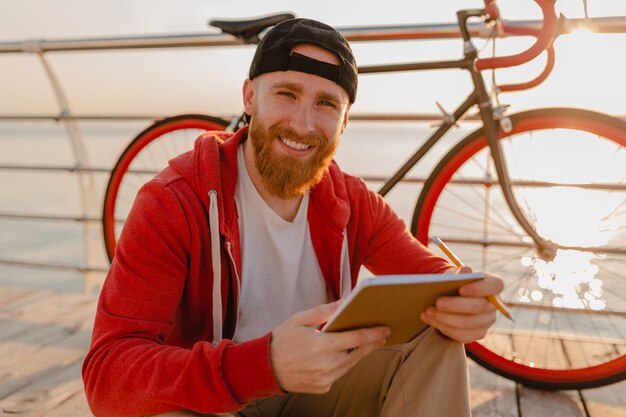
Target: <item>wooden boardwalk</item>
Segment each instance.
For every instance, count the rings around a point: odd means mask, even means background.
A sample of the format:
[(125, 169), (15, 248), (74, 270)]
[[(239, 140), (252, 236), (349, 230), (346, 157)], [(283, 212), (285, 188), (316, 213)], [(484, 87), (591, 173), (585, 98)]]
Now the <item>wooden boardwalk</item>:
[[(96, 298), (74, 293), (0, 287), (0, 416), (57, 417), (76, 417), (91, 416), (84, 397), (80, 371), (83, 358), (89, 344)], [(511, 417), (561, 417), (626, 417), (626, 381), (608, 387), (584, 391), (546, 392), (529, 389), (497, 376), (475, 365), (471, 365), (473, 416), (478, 417), (506, 416)], [(446, 390), (442, 386), (442, 396)]]

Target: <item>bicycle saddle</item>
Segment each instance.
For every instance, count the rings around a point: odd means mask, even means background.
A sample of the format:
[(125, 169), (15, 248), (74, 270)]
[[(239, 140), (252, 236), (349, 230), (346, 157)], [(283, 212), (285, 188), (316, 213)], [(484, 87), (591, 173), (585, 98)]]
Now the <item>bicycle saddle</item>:
[(243, 40), (247, 43), (259, 43), (259, 33), (268, 27), (273, 26), (281, 22), (295, 17), (295, 15), (291, 13), (282, 13), (246, 20), (210, 20), (209, 25), (216, 27), (222, 30), (223, 33), (227, 33)]

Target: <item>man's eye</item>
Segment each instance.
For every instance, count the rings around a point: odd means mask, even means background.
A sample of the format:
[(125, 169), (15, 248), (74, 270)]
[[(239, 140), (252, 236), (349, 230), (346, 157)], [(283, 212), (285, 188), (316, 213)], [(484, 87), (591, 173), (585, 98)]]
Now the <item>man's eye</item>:
[(322, 100), (318, 103), (323, 106), (327, 106), (332, 108), (336, 108), (337, 107), (334, 102), (326, 100)]
[(276, 94), (283, 96), (293, 98), (295, 98), (295, 94), (290, 91), (280, 91)]

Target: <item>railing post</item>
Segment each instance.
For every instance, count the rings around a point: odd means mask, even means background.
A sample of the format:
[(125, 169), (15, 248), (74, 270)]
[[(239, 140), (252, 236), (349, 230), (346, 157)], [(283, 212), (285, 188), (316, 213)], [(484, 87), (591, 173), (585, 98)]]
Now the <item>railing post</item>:
[[(63, 123), (71, 146), (75, 163), (78, 182), (80, 205), (82, 217), (97, 217), (98, 209), (96, 204), (98, 200), (93, 173), (80, 169), (91, 166), (86, 148), (77, 123), (71, 116), (70, 107), (60, 83), (42, 50), (35, 51), (43, 66), (54, 92), (61, 111), (60, 119)], [(84, 249), (83, 260), (85, 269), (83, 290), (87, 294), (91, 294), (95, 286), (100, 284), (102, 279), (100, 273), (89, 270), (89, 265), (101, 265), (106, 263), (100, 237), (100, 229), (92, 222), (83, 222), (83, 235)]]

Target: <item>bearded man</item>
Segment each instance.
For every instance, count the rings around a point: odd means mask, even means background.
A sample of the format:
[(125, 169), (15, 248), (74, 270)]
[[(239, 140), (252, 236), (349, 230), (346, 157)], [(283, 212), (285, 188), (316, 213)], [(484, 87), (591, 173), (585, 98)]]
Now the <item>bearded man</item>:
[(375, 274), (440, 273), (458, 270), (417, 241), (390, 207), (360, 179), (342, 172), (332, 159), (348, 121), (349, 111), (357, 92), (357, 67), (348, 42), (330, 26), (309, 19), (292, 19), (275, 26), (259, 44), (243, 88), (243, 100), (251, 125), (235, 133), (209, 132), (197, 139), (193, 150), (176, 158), (139, 192), (116, 248), (115, 256), (100, 297), (91, 347), (83, 366), (86, 395), (95, 416), (138, 416), (160, 414), (181, 416), (225, 414), (243, 416), (470, 416), (466, 362), (462, 343), (482, 338), (495, 319), (495, 310), (484, 297), (501, 292), (502, 280), (493, 276), (463, 287), (460, 296), (441, 299), (420, 316), (434, 328), (404, 345), (383, 346), (390, 329), (379, 327), (336, 333), (319, 332), (320, 325), (326, 322), (355, 285), (362, 265)]

